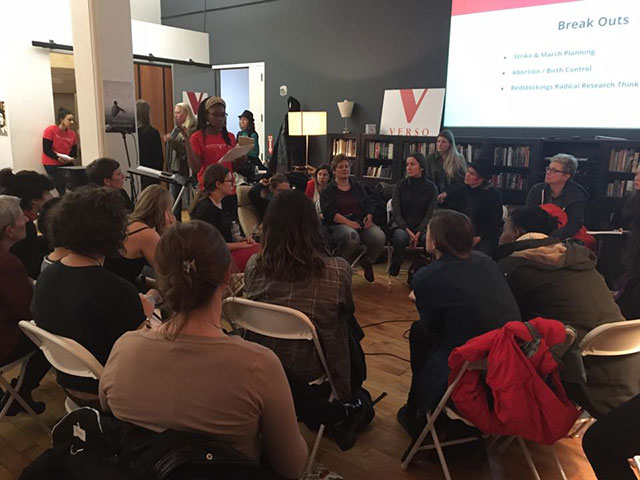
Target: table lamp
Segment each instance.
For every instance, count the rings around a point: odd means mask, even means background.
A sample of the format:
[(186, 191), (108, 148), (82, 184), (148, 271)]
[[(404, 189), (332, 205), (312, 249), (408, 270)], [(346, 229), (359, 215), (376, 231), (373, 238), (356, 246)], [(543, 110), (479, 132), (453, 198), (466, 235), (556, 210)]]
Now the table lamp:
[(345, 119), (345, 126), (342, 133), (350, 133), (348, 125), (348, 119), (351, 117), (354, 105), (353, 101), (345, 100), (341, 102), (336, 102), (339, 109), (341, 117)]

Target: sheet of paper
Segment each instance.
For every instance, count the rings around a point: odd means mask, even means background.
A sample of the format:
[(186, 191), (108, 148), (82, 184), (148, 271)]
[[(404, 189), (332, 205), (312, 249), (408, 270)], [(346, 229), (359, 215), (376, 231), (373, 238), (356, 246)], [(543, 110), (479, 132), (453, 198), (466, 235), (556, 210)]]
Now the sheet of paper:
[(218, 162), (231, 162), (243, 156), (246, 156), (249, 151), (253, 149), (253, 139), (249, 139), (252, 140), (250, 145), (237, 145), (227, 152)]

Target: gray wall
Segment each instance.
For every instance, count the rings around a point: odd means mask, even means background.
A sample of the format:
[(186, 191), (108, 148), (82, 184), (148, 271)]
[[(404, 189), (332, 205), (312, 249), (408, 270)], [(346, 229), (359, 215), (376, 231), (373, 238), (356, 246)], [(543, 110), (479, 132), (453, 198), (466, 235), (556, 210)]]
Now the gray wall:
[(176, 64), (172, 65), (173, 79), (173, 86), (174, 104), (182, 101), (182, 91), (188, 91), (206, 92), (210, 95), (215, 95), (215, 75), (212, 69), (202, 67), (188, 66)]
[[(265, 61), (266, 133), (276, 137), (286, 111), (286, 98), (279, 95), (279, 85), (287, 85), (289, 94), (297, 98), (305, 110), (326, 110), (328, 114), (328, 132), (341, 132), (344, 122), (339, 115), (336, 102), (347, 99), (357, 102), (350, 123), (352, 132), (363, 133), (365, 123), (380, 124), (384, 89), (431, 87), (445, 87), (450, 9), (451, 0), (275, 0), (249, 4), (237, 0), (162, 0), (163, 24), (207, 32), (210, 36), (211, 63), (216, 64)], [(326, 160), (324, 137), (310, 138), (310, 154), (312, 163)], [(204, 2), (208, 11), (202, 13)]]

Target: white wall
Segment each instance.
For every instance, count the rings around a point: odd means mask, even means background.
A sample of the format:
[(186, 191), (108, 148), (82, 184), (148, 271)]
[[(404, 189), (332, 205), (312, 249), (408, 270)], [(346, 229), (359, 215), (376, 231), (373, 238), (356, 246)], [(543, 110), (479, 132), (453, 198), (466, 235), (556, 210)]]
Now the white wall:
[[(4, 28), (5, 48), (0, 49), (0, 99), (4, 100), (8, 115), (9, 137), (0, 137), (0, 166), (13, 166), (15, 170), (26, 169), (43, 171), (41, 164), (42, 132), (49, 125), (55, 123), (49, 50), (31, 46), (32, 40), (43, 41), (53, 40), (59, 44), (73, 45), (70, 7), (69, 0), (21, 0), (12, 2), (0, 0), (0, 16)], [(209, 47), (208, 34), (148, 23), (133, 20), (132, 25), (133, 52), (145, 55), (152, 53), (156, 56), (187, 60), (191, 58), (197, 62), (209, 63)], [(133, 72), (132, 59), (118, 57), (108, 61), (117, 63), (116, 68)], [(137, 11), (152, 12), (152, 0), (146, 6), (136, 5)], [(111, 148), (119, 148), (114, 144), (122, 145), (122, 139), (115, 138), (107, 140)], [(129, 151), (134, 150), (130, 140)], [(117, 36), (117, 26), (113, 29)], [(99, 0), (108, 4), (108, 0)]]
[(130, 0), (130, 4), (131, 18), (134, 20), (159, 24), (161, 23), (161, 0)]

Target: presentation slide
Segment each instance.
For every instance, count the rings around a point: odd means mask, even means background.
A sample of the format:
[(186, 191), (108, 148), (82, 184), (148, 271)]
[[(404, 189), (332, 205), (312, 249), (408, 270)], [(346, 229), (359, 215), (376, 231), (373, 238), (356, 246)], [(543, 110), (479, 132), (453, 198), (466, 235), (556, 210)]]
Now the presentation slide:
[(640, 0), (452, 0), (452, 12), (444, 124), (448, 127), (512, 127), (634, 129), (640, 127)]

